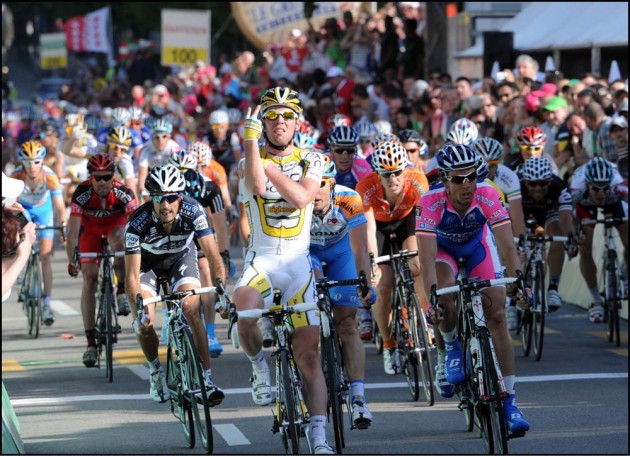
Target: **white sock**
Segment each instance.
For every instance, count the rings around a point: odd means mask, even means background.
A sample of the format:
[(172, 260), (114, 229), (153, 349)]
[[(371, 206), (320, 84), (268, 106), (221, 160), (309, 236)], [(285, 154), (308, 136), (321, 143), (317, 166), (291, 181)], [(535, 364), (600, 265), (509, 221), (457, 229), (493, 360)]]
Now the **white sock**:
[(327, 420), (325, 415), (317, 415), (311, 417), (311, 433), (313, 439), (320, 438), (326, 439), (326, 428)]
[(506, 390), (509, 394), (515, 394), (515, 375), (508, 375), (503, 377), (503, 379)]
[(456, 331), (455, 329), (451, 330), (453, 331), (445, 332), (441, 330), (440, 331), (446, 344), (451, 344), (455, 341), (456, 337)]
[(261, 350), (259, 353), (253, 356), (247, 355), (251, 362), (254, 369), (259, 370), (264, 370), (269, 368), (267, 363), (265, 357), (264, 351)]

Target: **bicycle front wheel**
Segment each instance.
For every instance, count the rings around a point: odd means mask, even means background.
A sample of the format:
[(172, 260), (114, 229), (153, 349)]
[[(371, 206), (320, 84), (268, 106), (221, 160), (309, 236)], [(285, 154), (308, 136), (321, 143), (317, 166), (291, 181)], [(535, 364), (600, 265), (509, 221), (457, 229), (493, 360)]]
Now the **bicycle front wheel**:
[(341, 386), (343, 383), (343, 374), (340, 367), (338, 359), (338, 351), (336, 350), (334, 338), (336, 338), (336, 334), (332, 331), (329, 337), (322, 337), (322, 366), (325, 372), (328, 395), (328, 400), (329, 412), (332, 417), (332, 421), (335, 438), (335, 442), (338, 454), (341, 454), (341, 450), (344, 446), (343, 425), (343, 407)]
[(28, 307), (28, 314), (29, 334), (34, 338), (38, 338), (41, 324), (42, 292), (42, 276), (40, 264), (37, 256), (33, 256), (30, 275), (27, 277), (29, 281), (27, 289), (28, 291), (28, 297), (27, 301)]
[(281, 370), (281, 375), (280, 402), (285, 406), (281, 408), (280, 424), (283, 430), (283, 437), (287, 439), (290, 445), (291, 454), (299, 454), (299, 447), (300, 429), (297, 422), (296, 403), (293, 391), (296, 386), (291, 382), (290, 365), (288, 354), (284, 351), (280, 351), (279, 355), (279, 367)]
[(110, 383), (113, 382), (113, 322), (114, 302), (113, 289), (111, 283), (105, 283), (104, 286), (102, 306), (104, 306), (104, 315), (105, 357), (106, 377)]
[(178, 363), (176, 350), (170, 345), (167, 350), (166, 379), (170, 397), (171, 411), (177, 417), (181, 424), (183, 433), (190, 449), (195, 447), (195, 431), (194, 429), (195, 423), (193, 416), (192, 403), (185, 396), (183, 392), (182, 377), (180, 364)]
[(619, 308), (621, 307), (621, 301), (619, 295), (618, 285), (617, 281), (618, 277), (618, 272), (615, 252), (608, 252), (607, 262), (604, 266), (605, 270), (606, 292), (606, 299), (605, 301), (606, 309), (607, 330), (608, 342), (614, 342), (616, 346), (620, 346)]
[(542, 354), (544, 338), (544, 333), (545, 321), (547, 309), (545, 291), (545, 271), (543, 262), (539, 262), (536, 266), (537, 270), (536, 275), (535, 293), (534, 297), (535, 301), (533, 313), (533, 319), (532, 323), (533, 329), (533, 347), (536, 361), (540, 361)]
[(482, 426), (482, 435), (487, 445), (489, 454), (508, 454), (507, 439), (507, 430), (502, 403), (502, 391), (493, 356), (492, 340), (489, 332), (487, 328), (479, 328), (478, 338), (479, 336), (481, 367), (485, 385), (485, 393), (481, 403), (481, 414), (486, 420), (485, 425)]
[(419, 381), (425, 400), (430, 407), (434, 405), (432, 362), (431, 357), (430, 345), (428, 341), (428, 330), (417, 295), (413, 292), (409, 300), (408, 315), (408, 324), (411, 331), (411, 338), (413, 345), (413, 356), (416, 361), (420, 375)]
[(194, 341), (192, 333), (189, 327), (183, 327), (181, 335), (181, 346), (183, 351), (185, 368), (184, 366), (182, 370), (182, 375), (186, 377), (183, 381), (184, 385), (188, 385), (188, 389), (185, 393), (186, 397), (191, 405), (195, 422), (200, 440), (208, 455), (213, 453), (213, 440), (209, 398), (205, 386), (205, 375)]

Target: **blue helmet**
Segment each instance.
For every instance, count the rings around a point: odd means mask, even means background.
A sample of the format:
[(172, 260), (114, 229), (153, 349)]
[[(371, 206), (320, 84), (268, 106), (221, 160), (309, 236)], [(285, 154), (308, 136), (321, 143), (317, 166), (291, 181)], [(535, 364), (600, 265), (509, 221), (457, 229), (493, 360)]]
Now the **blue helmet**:
[(476, 168), (478, 165), (478, 157), (475, 151), (467, 145), (460, 144), (446, 143), (443, 147), (438, 150), (436, 154), (437, 165), (439, 172), (448, 172), (454, 170), (458, 170), (470, 168)]

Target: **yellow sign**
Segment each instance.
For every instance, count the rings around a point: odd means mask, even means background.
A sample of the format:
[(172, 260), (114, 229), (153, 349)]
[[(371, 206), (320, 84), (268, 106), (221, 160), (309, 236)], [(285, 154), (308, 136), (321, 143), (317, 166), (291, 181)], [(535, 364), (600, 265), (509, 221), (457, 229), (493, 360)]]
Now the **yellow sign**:
[(207, 63), (207, 49), (201, 48), (196, 49), (192, 48), (166, 47), (162, 47), (162, 65), (194, 65), (199, 59)]
[(55, 69), (67, 67), (67, 58), (66, 37), (65, 33), (55, 33), (51, 34), (40, 34), (40, 67), (43, 69)]
[(45, 69), (52, 69), (67, 68), (67, 56), (49, 57), (41, 56), (40, 63), (40, 68)]

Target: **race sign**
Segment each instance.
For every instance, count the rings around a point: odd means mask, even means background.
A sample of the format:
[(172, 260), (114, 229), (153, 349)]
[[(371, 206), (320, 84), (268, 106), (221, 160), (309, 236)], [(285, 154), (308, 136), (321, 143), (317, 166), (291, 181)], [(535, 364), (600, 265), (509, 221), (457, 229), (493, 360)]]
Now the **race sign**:
[(67, 61), (66, 34), (62, 32), (61, 33), (43, 34), (40, 35), (40, 68), (45, 69), (52, 69), (67, 68)]
[(161, 13), (162, 34), (161, 43), (161, 64), (165, 66), (174, 66), (193, 65), (200, 60), (208, 64), (210, 60), (210, 46), (211, 10), (183, 10), (163, 9)]

